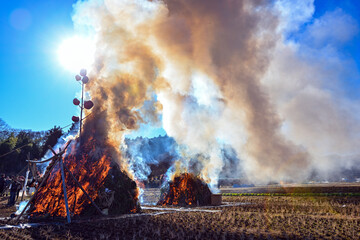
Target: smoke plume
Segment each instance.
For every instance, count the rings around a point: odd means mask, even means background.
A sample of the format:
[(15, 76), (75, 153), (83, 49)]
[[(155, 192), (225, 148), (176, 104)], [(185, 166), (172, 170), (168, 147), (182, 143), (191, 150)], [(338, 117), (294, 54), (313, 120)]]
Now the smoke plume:
[[(240, 162), (241, 172), (254, 182), (265, 182), (277, 180), (301, 180), (308, 176), (310, 170), (328, 163), (327, 155), (352, 156), (359, 154), (353, 146), (358, 137), (351, 129), (358, 125), (351, 108), (356, 106), (333, 89), (339, 89), (335, 82), (325, 86), (324, 79), (329, 76), (337, 77), (326, 69), (326, 63), (320, 67), (315, 66), (324, 59), (312, 58), (310, 47), (299, 47), (286, 40), (286, 35), (311, 18), (313, 11), (313, 2), (308, 0), (303, 13), (284, 1), (248, 0), (209, 0), (205, 1), (185, 0), (90, 0), (76, 3), (73, 19), (77, 29), (92, 35), (96, 42), (96, 62), (90, 72), (91, 84), (88, 89), (96, 107), (92, 110), (93, 118), (85, 120), (90, 129), (101, 129), (101, 137), (110, 142), (118, 149), (127, 133), (138, 128), (140, 123), (151, 123), (160, 119), (167, 134), (178, 142), (180, 159), (176, 166), (183, 171), (192, 171), (190, 162), (196, 160), (200, 175), (212, 185), (216, 185), (220, 173), (227, 170), (223, 155), (223, 146), (231, 146)], [(310, 26), (306, 38), (321, 45), (328, 33), (318, 33), (324, 24), (332, 18), (331, 14)], [(118, 156), (124, 168), (128, 166), (126, 158), (118, 150)], [(355, 24), (347, 33), (348, 39), (357, 31)], [(289, 13), (292, 9), (296, 10), (295, 18)], [(347, 40), (334, 37), (335, 42)], [(344, 17), (345, 22), (352, 20)], [(233, 169), (227, 169), (234, 175)]]

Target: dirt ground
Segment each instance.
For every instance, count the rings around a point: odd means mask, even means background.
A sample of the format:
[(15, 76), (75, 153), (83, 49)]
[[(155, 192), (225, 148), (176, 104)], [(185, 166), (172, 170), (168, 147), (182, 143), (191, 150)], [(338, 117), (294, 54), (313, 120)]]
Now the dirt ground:
[(16, 206), (17, 205), (18, 205), (20, 201), (20, 198), (14, 206), (8, 207), (7, 205), (9, 197), (10, 196), (3, 196), (1, 197), (0, 198), (0, 218), (6, 217), (10, 217), (10, 215), (17, 211)]
[[(114, 216), (110, 219), (101, 219), (97, 218), (86, 221), (79, 221), (69, 224), (60, 223), (22, 229), (14, 229), (0, 230), (0, 239), (321, 239), (360, 239), (360, 197), (316, 197), (232, 196), (223, 196), (224, 206), (195, 208), (152, 209), (150, 205), (140, 214)], [(2, 216), (12, 213), (16, 208), (3, 208), (4, 201), (0, 201), (0, 211)], [(156, 196), (157, 191), (153, 189), (150, 194)]]

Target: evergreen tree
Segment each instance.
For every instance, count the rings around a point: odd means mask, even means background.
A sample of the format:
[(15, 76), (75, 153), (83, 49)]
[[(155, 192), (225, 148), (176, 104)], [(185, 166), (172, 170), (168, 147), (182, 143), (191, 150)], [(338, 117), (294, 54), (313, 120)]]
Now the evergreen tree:
[(58, 140), (63, 134), (63, 132), (61, 128), (56, 126), (53, 126), (55, 127), (48, 131), (48, 132), (46, 140), (42, 147), (42, 155), (41, 153), (42, 157), (46, 152), (48, 150), (48, 146), (54, 147)]
[[(47, 150), (49, 145), (53, 147), (57, 142), (59, 137), (61, 137), (63, 133), (60, 127), (55, 127), (46, 132), (34, 132), (30, 130), (18, 130), (10, 128), (1, 118), (0, 121), (0, 173), (4, 173), (8, 175), (17, 174), (23, 169), (26, 169), (27, 163), (27, 155), (30, 154), (31, 159), (41, 159)], [(24, 172), (19, 174), (24, 174)]]

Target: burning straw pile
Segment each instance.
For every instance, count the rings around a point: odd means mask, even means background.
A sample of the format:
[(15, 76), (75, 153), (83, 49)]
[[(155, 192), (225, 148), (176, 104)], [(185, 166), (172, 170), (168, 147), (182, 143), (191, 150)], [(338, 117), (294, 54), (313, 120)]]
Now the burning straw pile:
[[(111, 157), (110, 151), (101, 144), (95, 139), (90, 136), (82, 146), (77, 148), (78, 143), (72, 144), (71, 150), (64, 159), (64, 166), (66, 170), (64, 173), (69, 210), (72, 216), (90, 216), (102, 213), (111, 215), (134, 212), (139, 212), (140, 208), (138, 201), (138, 191), (136, 183), (128, 176), (126, 172), (122, 171), (119, 166)], [(67, 215), (65, 205), (64, 191), (62, 186), (61, 165), (56, 165), (57, 161), (53, 161), (48, 165), (45, 176), (49, 175), (44, 181), (43, 186), (38, 191), (31, 202), (29, 212), (32, 217), (46, 216), (57, 217), (64, 217)]]
[(182, 173), (174, 176), (173, 180), (169, 182), (167, 187), (163, 188), (160, 199), (157, 205), (163, 205), (186, 206), (196, 206), (211, 205), (211, 196), (212, 194), (207, 184), (199, 178), (194, 175), (190, 173)]

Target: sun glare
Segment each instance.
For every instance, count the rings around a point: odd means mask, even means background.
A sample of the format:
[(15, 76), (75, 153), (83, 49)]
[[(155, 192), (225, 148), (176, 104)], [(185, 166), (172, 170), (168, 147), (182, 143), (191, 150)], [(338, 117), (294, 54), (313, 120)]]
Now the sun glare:
[(58, 57), (61, 64), (64, 68), (72, 72), (78, 72), (80, 69), (85, 68), (89, 70), (94, 61), (95, 47), (94, 42), (87, 38), (82, 37), (78, 36), (75, 36), (64, 40), (61, 44), (58, 49)]

